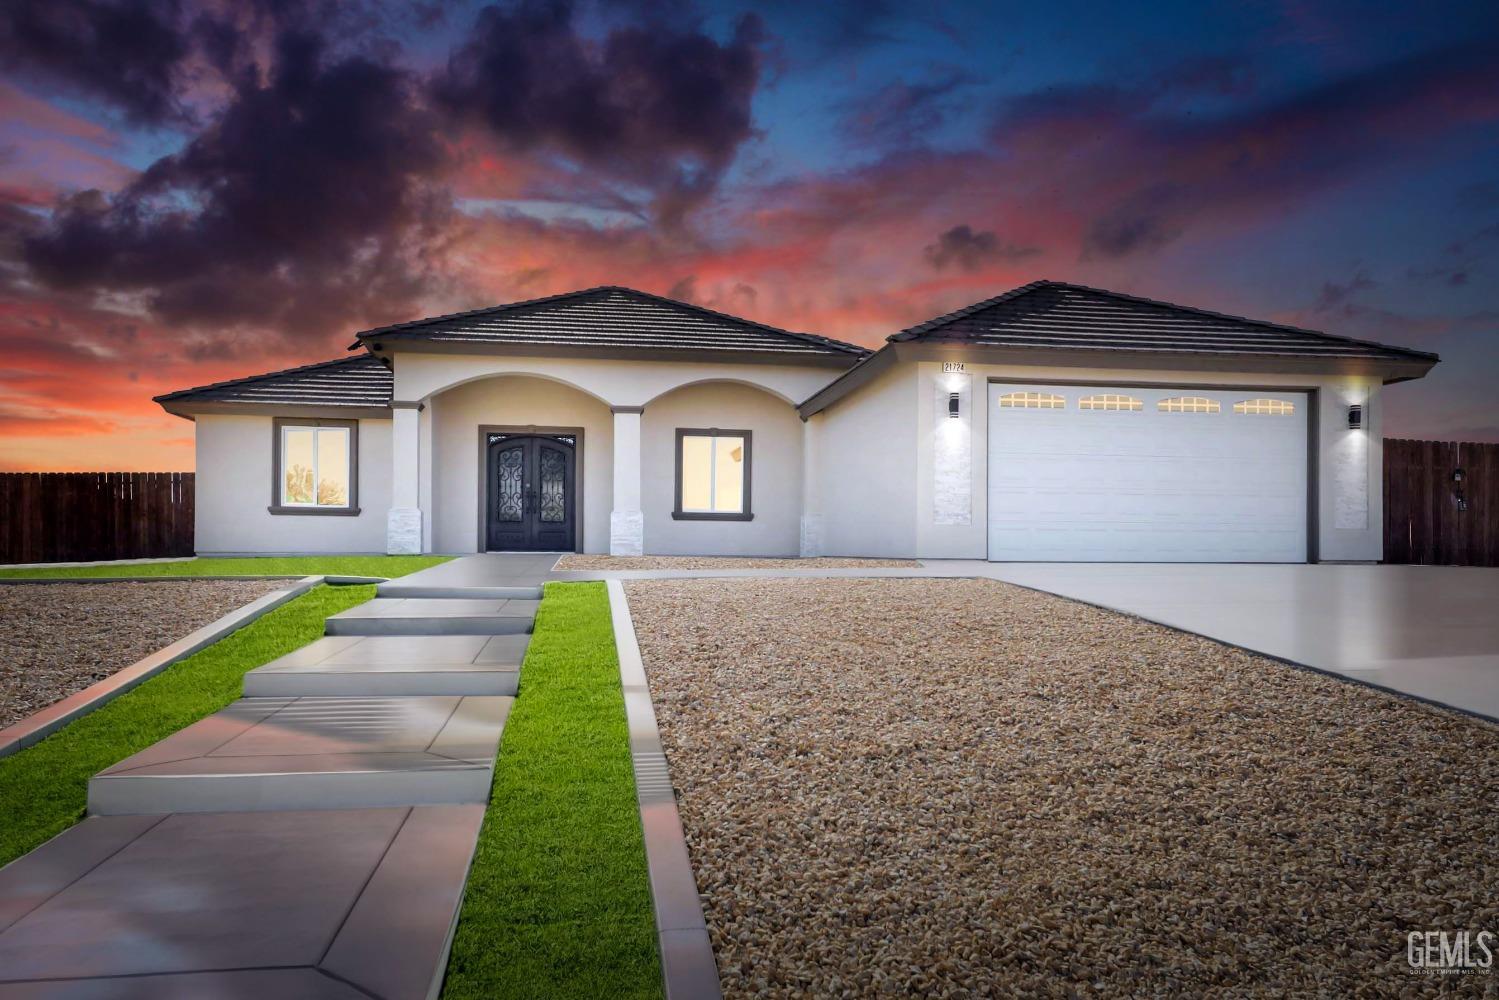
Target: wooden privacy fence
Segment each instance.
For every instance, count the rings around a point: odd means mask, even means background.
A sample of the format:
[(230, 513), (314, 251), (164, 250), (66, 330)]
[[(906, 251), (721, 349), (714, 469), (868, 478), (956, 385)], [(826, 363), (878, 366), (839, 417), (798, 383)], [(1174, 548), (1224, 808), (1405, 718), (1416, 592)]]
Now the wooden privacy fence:
[(194, 552), (194, 473), (0, 473), (0, 563), (62, 562), (188, 556)]
[[(1387, 563), (1499, 566), (1499, 444), (1491, 444), (1388, 439), (1384, 443), (1384, 558)], [(1461, 469), (1461, 482), (1454, 478)]]

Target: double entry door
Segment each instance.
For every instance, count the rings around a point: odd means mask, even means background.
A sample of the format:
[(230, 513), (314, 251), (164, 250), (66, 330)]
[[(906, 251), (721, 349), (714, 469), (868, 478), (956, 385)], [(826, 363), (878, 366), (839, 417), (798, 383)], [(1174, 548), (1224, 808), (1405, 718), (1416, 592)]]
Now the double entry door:
[(492, 551), (571, 551), (575, 548), (576, 514), (576, 437), (569, 435), (489, 433), (487, 437), (486, 548)]

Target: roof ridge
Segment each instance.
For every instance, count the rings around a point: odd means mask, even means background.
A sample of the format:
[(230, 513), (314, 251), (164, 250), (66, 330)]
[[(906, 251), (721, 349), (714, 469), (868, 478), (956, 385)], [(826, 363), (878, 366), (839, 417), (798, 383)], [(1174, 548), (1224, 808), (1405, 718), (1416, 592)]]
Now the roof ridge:
[(377, 335), (398, 332), (439, 322), (505, 312), (520, 308), (548, 303), (622, 288), (622, 286), (602, 285), (556, 294), (432, 316), (373, 328), (358, 332), (354, 335), (360, 340)]
[(368, 362), (384, 367), (378, 358), (368, 353), (354, 357), (345, 357), (293, 367), (285, 369), (195, 386), (152, 397), (152, 402), (163, 402), (189, 394), (247, 384), (267, 379), (300, 373), (322, 368)]
[(832, 348), (858, 356), (868, 354), (868, 349), (854, 344), (814, 334), (791, 331), (755, 320), (722, 312), (692, 303), (626, 286), (609, 284), (524, 300), (434, 316), (374, 328), (356, 333), (356, 339), (361, 340), (383, 334), (396, 334), (447, 321), (506, 313), (518, 309), (543, 305), (605, 293), (620, 293), (660, 303), (765, 331), (775, 335)]
[(755, 320), (726, 313), (693, 303), (675, 299), (662, 295), (622, 286), (605, 286), (611, 289), (634, 294), (722, 319), (756, 327), (772, 333), (817, 344), (831, 346), (859, 355), (870, 353), (868, 349), (854, 344), (815, 334), (791, 331)]
[(888, 337), (886, 341), (901, 341), (910, 340), (991, 307), (1045, 288), (1054, 288), (1094, 294), (1113, 299), (1246, 324), (1271, 330), (1294, 333), (1428, 359), (1439, 360), (1438, 354), (1313, 329), (1233, 314), (1076, 283), (1040, 279), (901, 331)]
[(990, 307), (1045, 287), (1060, 284), (1047, 279), (1038, 279), (992, 297), (901, 330), (887, 337), (887, 342), (910, 340), (932, 330)]
[(1343, 342), (1432, 358), (1439, 358), (1437, 354), (1319, 330), (1228, 313), (1085, 285), (1068, 282), (1047, 282), (1053, 286), (1094, 293), (1117, 299), (1223, 319), (1284, 331), (1311, 335)]

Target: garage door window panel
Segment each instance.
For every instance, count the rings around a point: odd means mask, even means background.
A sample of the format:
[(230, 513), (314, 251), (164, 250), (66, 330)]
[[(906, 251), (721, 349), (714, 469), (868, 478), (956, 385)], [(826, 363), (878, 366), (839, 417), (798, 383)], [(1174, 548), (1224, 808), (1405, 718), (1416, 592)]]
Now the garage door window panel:
[(1233, 406), (1234, 414), (1256, 416), (1291, 416), (1295, 414), (1295, 405), (1292, 401), (1272, 398), (1256, 398), (1236, 402)]
[(1096, 394), (1080, 398), (1079, 403), (1079, 409), (1086, 411), (1106, 411), (1137, 412), (1143, 410), (1143, 401), (1131, 396), (1116, 394)]
[(1219, 402), (1210, 398), (1193, 396), (1178, 396), (1161, 399), (1157, 402), (1156, 409), (1161, 412), (1174, 413), (1189, 413), (1216, 414), (1221, 412), (1221, 406)]
[(1002, 394), (998, 400), (998, 407), (1008, 409), (1040, 409), (1045, 410), (1066, 409), (1066, 398), (1057, 394), (1023, 391)]

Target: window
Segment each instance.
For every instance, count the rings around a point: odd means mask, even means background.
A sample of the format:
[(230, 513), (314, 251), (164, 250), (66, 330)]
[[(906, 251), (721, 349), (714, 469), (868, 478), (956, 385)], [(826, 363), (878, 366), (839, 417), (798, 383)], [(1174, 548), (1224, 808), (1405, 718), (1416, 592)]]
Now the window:
[(1143, 406), (1142, 401), (1136, 398), (1124, 395), (1110, 394), (1099, 394), (1080, 398), (1079, 403), (1079, 409), (1084, 410), (1119, 411), (1140, 411)]
[(1002, 408), (1043, 409), (1065, 409), (1065, 398), (1055, 394), (1025, 391), (1018, 391), (1005, 394), (998, 397), (998, 406)]
[(672, 517), (685, 520), (751, 520), (751, 459), (752, 433), (747, 430), (677, 429), (676, 506)]
[(1208, 398), (1191, 396), (1166, 398), (1158, 401), (1156, 405), (1158, 411), (1165, 412), (1192, 413), (1206, 413), (1215, 414), (1221, 412), (1220, 402)]
[(1264, 415), (1283, 416), (1292, 415), (1296, 412), (1294, 403), (1284, 400), (1268, 398), (1257, 398), (1236, 402), (1233, 406), (1233, 413), (1247, 415)]
[(359, 514), (355, 495), (357, 484), (357, 421), (329, 420), (295, 421), (278, 419), (273, 422), (273, 489), (270, 510), (272, 514)]

